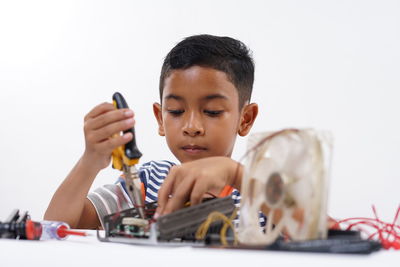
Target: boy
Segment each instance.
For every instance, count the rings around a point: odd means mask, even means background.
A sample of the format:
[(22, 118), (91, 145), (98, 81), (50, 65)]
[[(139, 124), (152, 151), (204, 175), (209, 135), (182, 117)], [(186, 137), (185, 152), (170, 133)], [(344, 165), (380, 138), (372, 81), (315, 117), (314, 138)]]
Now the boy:
[[(217, 196), (231, 186), (236, 189), (232, 193), (232, 197), (238, 202), (243, 167), (230, 158), (237, 135), (244, 136), (248, 134), (258, 114), (258, 104), (249, 104), (254, 78), (254, 63), (246, 46), (239, 41), (228, 37), (220, 37), (208, 35), (199, 35), (186, 38), (175, 46), (167, 55), (162, 66), (160, 81), (160, 103), (153, 103), (153, 111), (159, 127), (158, 131), (160, 136), (165, 136), (169, 148), (182, 165), (176, 165), (167, 161), (152, 161), (143, 165), (138, 172), (145, 189), (145, 202), (158, 201), (158, 208), (154, 218), (169, 213), (183, 207), (188, 200), (194, 205), (200, 203), (205, 194)], [(123, 179), (116, 185), (107, 185), (96, 190), (88, 195), (90, 187), (98, 172), (109, 165), (113, 149), (130, 141), (133, 136), (129, 133), (122, 136), (110, 137), (134, 126), (134, 115), (130, 109), (116, 110), (111, 103), (104, 103), (97, 106), (85, 116), (84, 126), (86, 149), (79, 161), (55, 193), (44, 216), (45, 220), (56, 220), (68, 222), (72, 228), (98, 228), (102, 223), (102, 216), (133, 206), (126, 194)], [(123, 196), (121, 201), (115, 200), (119, 196)]]

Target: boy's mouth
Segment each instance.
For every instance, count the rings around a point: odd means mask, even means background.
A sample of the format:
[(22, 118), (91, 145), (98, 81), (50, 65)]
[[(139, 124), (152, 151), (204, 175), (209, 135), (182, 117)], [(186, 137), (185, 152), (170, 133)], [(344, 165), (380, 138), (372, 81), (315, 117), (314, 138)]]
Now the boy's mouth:
[(200, 153), (206, 150), (208, 150), (204, 147), (203, 147), (195, 145), (185, 145), (187, 146), (183, 146), (182, 149), (186, 152), (191, 154), (195, 154)]

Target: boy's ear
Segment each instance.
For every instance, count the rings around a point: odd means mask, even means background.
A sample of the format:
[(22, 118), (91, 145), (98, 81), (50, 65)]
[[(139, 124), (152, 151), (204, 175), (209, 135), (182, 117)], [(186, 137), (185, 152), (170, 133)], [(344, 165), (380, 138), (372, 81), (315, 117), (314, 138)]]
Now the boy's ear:
[(258, 105), (255, 103), (251, 103), (253, 104), (248, 104), (243, 107), (240, 120), (240, 124), (238, 130), (238, 134), (241, 136), (246, 136), (249, 132), (254, 123), (256, 118), (258, 114)]
[(160, 136), (165, 136), (165, 133), (163, 125), (162, 113), (162, 109), (160, 104), (158, 103), (154, 103), (153, 106), (153, 112), (158, 124), (159, 128), (158, 127), (158, 132)]

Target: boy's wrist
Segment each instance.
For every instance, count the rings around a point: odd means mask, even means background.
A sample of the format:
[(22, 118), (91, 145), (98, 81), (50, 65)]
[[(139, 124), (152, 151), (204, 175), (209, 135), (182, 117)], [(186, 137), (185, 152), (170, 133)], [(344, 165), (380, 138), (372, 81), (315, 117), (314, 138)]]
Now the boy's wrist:
[(84, 153), (81, 157), (78, 164), (80, 168), (84, 169), (87, 172), (96, 176), (98, 172), (99, 172), (104, 168), (98, 164), (95, 163), (98, 161), (86, 153)]
[(243, 165), (237, 161), (231, 160), (231, 173), (230, 177), (231, 177), (230, 185), (236, 189), (240, 191), (241, 187), (243, 171)]

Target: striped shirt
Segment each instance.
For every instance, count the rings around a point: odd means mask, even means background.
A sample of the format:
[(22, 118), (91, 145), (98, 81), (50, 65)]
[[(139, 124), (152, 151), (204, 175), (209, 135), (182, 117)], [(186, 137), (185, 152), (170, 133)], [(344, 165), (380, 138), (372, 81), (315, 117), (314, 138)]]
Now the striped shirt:
[[(134, 207), (127, 193), (125, 182), (125, 180), (120, 176), (115, 184), (108, 184), (98, 188), (88, 194), (87, 198), (89, 199), (95, 208), (101, 223), (104, 229), (104, 216), (126, 209)], [(157, 202), (158, 197), (158, 192), (164, 180), (167, 176), (171, 167), (175, 165), (173, 162), (163, 160), (161, 161), (151, 161), (144, 164), (138, 169), (139, 176), (144, 187), (145, 203)], [(231, 196), (236, 207), (239, 208), (241, 196), (238, 190), (233, 189)], [(261, 213), (260, 218), (260, 225), (265, 227), (266, 219)], [(235, 226), (238, 226), (238, 217), (234, 221)]]

